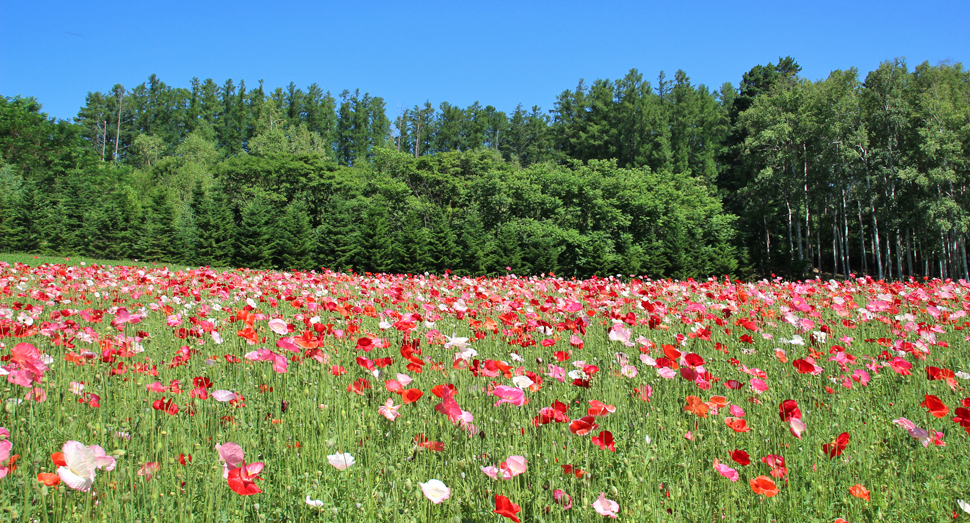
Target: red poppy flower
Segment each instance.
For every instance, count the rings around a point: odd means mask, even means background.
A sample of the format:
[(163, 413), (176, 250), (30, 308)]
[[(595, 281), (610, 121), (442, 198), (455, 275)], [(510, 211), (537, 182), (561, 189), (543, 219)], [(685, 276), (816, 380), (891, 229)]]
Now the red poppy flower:
[(704, 359), (700, 356), (694, 353), (689, 353), (684, 357), (687, 364), (692, 367), (696, 367), (703, 366), (705, 363)]
[(178, 405), (174, 401), (174, 399), (167, 399), (164, 397), (154, 401), (152, 407), (156, 410), (161, 410), (166, 412), (171, 415), (174, 415), (178, 413), (179, 409)]
[(792, 363), (795, 368), (799, 373), (806, 374), (810, 374), (815, 372), (815, 366), (804, 359), (795, 359)]
[(925, 368), (928, 380), (946, 380), (955, 378), (955, 374), (952, 370), (939, 368), (931, 366)]
[(850, 495), (866, 500), (864, 501), (870, 501), (870, 491), (860, 484), (857, 484), (849, 488)]
[(424, 433), (419, 433), (413, 438), (418, 447), (439, 452), (444, 451), (444, 446), (443, 442), (433, 441), (428, 440)]
[(406, 389), (402, 391), (402, 400), (403, 404), (408, 404), (413, 403), (420, 399), (423, 395), (422, 391), (418, 389)]
[(788, 475), (788, 470), (785, 464), (785, 461), (783, 457), (778, 455), (767, 455), (760, 461), (772, 467), (771, 475), (778, 478), (783, 478)]
[(520, 523), (520, 519), (515, 515), (522, 510), (520, 506), (513, 503), (506, 497), (501, 495), (495, 495), (495, 501), (496, 507), (493, 512), (509, 519), (516, 523)]
[(832, 443), (824, 444), (823, 446), (823, 450), (831, 459), (841, 454), (845, 449), (850, 439), (849, 433), (843, 431)]
[(53, 487), (59, 485), (61, 481), (59, 476), (55, 473), (50, 473), (42, 472), (37, 475), (37, 481), (44, 484), (49, 487)]
[(743, 450), (735, 449), (731, 454), (732, 459), (737, 463), (743, 466), (747, 466), (751, 463), (750, 458), (747, 452)]
[(953, 421), (963, 427), (970, 433), (970, 409), (961, 407), (955, 409)]
[(356, 363), (364, 369), (370, 371), (374, 371), (375, 367), (374, 361), (364, 357), (356, 357)]
[(665, 356), (671, 360), (676, 360), (680, 358), (681, 352), (676, 349), (673, 345), (666, 344), (662, 346)]
[(586, 472), (582, 470), (571, 465), (562, 465), (563, 472), (567, 475), (574, 475), (578, 478), (581, 478)]
[(782, 402), (779, 409), (779, 413), (780, 417), (783, 422), (789, 422), (793, 419), (801, 419), (802, 415), (795, 400), (788, 399)]
[(54, 464), (58, 466), (67, 466), (63, 452), (57, 452), (52, 454), (51, 453), (51, 458)]
[(937, 397), (933, 395), (925, 395), (925, 400), (921, 404), (921, 406), (925, 407), (930, 414), (937, 418), (941, 418), (945, 416), (949, 413), (949, 408)]
[(615, 412), (616, 408), (612, 405), (608, 405), (603, 403), (596, 400), (590, 400), (589, 403), (591, 406), (587, 411), (587, 415), (599, 417), (610, 415), (608, 414)]
[(614, 441), (612, 433), (609, 431), (602, 431), (599, 435), (592, 438), (592, 443), (598, 446), (604, 450), (610, 450), (611, 452), (615, 452)]
[(725, 418), (725, 423), (730, 427), (736, 432), (744, 433), (748, 432), (752, 429), (747, 426), (746, 420), (740, 418), (730, 417)]
[(360, 378), (354, 382), (347, 387), (347, 391), (355, 393), (362, 396), (365, 389), (371, 389), (372, 387), (369, 381), (364, 378)]
[(695, 414), (702, 418), (706, 418), (710, 407), (700, 398), (692, 395), (686, 398), (687, 405), (682, 409)]
[(437, 397), (442, 399), (443, 389), (449, 389), (453, 395), (457, 391), (456, 387), (452, 384), (443, 384), (435, 386), (431, 389), (431, 393)]
[(772, 497), (778, 494), (779, 490), (773, 480), (765, 476), (759, 476), (755, 478), (751, 478), (750, 485), (754, 493), (768, 497)]
[(585, 416), (571, 422), (569, 427), (571, 432), (576, 435), (583, 436), (598, 428), (599, 426), (596, 422), (594, 416)]
[[(257, 475), (259, 470), (263, 468), (261, 463), (248, 465), (243, 461), (242, 466), (230, 470), (228, 474), (228, 483), (231, 489), (238, 494), (243, 495), (254, 495), (262, 492), (260, 488), (255, 484), (255, 479), (264, 479)], [(255, 471), (250, 473), (251, 468)]]

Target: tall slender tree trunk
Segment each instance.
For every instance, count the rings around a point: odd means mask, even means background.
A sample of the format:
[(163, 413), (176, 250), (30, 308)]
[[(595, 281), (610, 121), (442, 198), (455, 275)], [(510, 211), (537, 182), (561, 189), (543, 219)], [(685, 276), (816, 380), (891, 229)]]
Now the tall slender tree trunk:
[(863, 218), (862, 214), (861, 201), (857, 200), (858, 210), (858, 221), (860, 229), (860, 236), (862, 263), (863, 261), (862, 272), (864, 274), (868, 274), (868, 260), (865, 243), (866, 243)]
[(118, 105), (117, 121), (116, 134), (116, 138), (114, 146), (114, 162), (116, 163), (118, 159), (118, 149), (120, 137), (121, 113), (122, 109), (122, 105), (125, 92), (123, 86), (119, 92)]
[(907, 267), (908, 276), (911, 278), (914, 276), (914, 269), (912, 252), (911, 237), (911, 228), (906, 228), (906, 245)]
[(897, 269), (897, 279), (902, 281), (904, 274), (903, 276), (902, 263), (902, 240), (900, 232), (897, 229), (896, 234), (896, 243), (895, 254)]
[(765, 242), (766, 254), (763, 260), (762, 269), (764, 270), (770, 263), (771, 241), (769, 228), (768, 228), (766, 215), (763, 215), (763, 220), (765, 235)]
[(873, 250), (876, 255), (876, 260), (878, 279), (883, 280), (884, 276), (879, 237), (878, 220), (874, 212), (872, 216), (873, 228)]
[(839, 248), (841, 241), (838, 229), (838, 223), (837, 219), (833, 219), (832, 230), (833, 237), (832, 238), (833, 260), (833, 274), (836, 278), (839, 273), (839, 266), (840, 250)]
[(842, 207), (843, 229), (842, 241), (843, 263), (844, 271), (847, 279), (851, 269), (849, 243), (849, 225), (847, 212), (847, 207), (845, 199), (845, 190), (841, 190), (842, 196)]

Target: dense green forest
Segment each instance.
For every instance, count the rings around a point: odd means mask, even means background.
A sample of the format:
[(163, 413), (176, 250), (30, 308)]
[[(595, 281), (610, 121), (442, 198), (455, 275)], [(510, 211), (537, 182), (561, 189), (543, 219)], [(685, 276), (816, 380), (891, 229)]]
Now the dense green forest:
[(919, 65), (911, 71), (903, 59), (885, 62), (862, 78), (856, 69), (833, 71), (824, 81), (801, 78), (799, 65), (788, 56), (745, 72), (736, 86), (728, 82), (715, 91), (692, 83), (684, 71), (648, 82), (636, 69), (617, 80), (599, 79), (562, 92), (551, 109), (517, 107), (510, 114), (477, 102), (467, 107), (427, 103), (389, 115), (382, 98), (345, 90), (336, 96), (318, 86), (277, 88), (193, 79), (189, 88), (169, 86), (153, 75), (140, 86), (89, 93), (73, 122), (50, 119), (32, 97), (0, 97), (0, 251), (91, 255), (200, 265), (290, 269), (328, 268), (380, 272), (484, 274), (637, 275), (683, 278), (715, 275), (813, 277), (817, 274), (867, 274), (883, 279), (925, 276), (969, 278), (966, 241), (970, 217), (970, 74), (959, 64)]

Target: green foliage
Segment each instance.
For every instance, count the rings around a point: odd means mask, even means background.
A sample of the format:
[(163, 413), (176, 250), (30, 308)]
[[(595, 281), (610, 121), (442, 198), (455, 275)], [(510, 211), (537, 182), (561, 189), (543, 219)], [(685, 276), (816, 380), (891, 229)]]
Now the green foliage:
[(152, 193), (146, 206), (141, 227), (139, 230), (136, 247), (142, 259), (150, 261), (180, 260), (181, 255), (178, 251), (179, 243), (179, 231), (176, 225), (176, 214), (171, 192), (163, 186), (159, 186)]
[(800, 66), (788, 57), (749, 69), (736, 87), (726, 82), (717, 92), (693, 83), (683, 70), (650, 83), (635, 68), (617, 80), (598, 79), (561, 93), (551, 111), (519, 106), (509, 114), (476, 102), (464, 108), (447, 103), (415, 105), (388, 119), (383, 98), (345, 89), (337, 98), (319, 86), (247, 89), (243, 82), (192, 79), (190, 89), (168, 86), (153, 74), (144, 84), (89, 93), (73, 124), (47, 118), (34, 98), (3, 98), (0, 102), (0, 248), (62, 254), (95, 253), (216, 265), (327, 267), (366, 271), (480, 274), (553, 272), (567, 276), (634, 274), (683, 278), (741, 272), (750, 276), (780, 273), (795, 277), (866, 272), (885, 279), (928, 273), (970, 279), (966, 244), (970, 228), (970, 108), (970, 74), (959, 64), (920, 65), (911, 70), (902, 59), (885, 62), (861, 80), (855, 68), (813, 82), (799, 76)]
[(261, 198), (256, 198), (242, 208), (240, 220), (234, 231), (232, 265), (239, 267), (258, 269), (272, 268), (273, 254), (276, 248), (273, 225), (276, 218), (274, 208)]
[(309, 270), (315, 268), (313, 257), (315, 249), (315, 238), (310, 223), (306, 206), (301, 202), (295, 202), (288, 205), (280, 219), (275, 223), (273, 262), (276, 267), (285, 270)]

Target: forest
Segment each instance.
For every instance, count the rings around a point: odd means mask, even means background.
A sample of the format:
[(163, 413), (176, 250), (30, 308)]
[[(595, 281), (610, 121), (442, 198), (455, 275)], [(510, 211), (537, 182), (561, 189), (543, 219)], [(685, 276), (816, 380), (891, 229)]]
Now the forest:
[(139, 86), (90, 92), (72, 122), (49, 117), (35, 98), (0, 96), (0, 252), (81, 255), (210, 266), (397, 273), (550, 274), (567, 277), (620, 274), (679, 279), (715, 276), (812, 278), (869, 275), (880, 280), (919, 277), (970, 278), (967, 256), (970, 163), (970, 75), (959, 63), (921, 64), (911, 70), (904, 59), (888, 60), (863, 77), (857, 69), (837, 70), (820, 80), (804, 79), (794, 58), (785, 57), (742, 73), (739, 84), (725, 83), (716, 90), (692, 83), (685, 71), (647, 81), (635, 68), (619, 79), (583, 81), (559, 94), (551, 109), (517, 107), (508, 113), (477, 102), (467, 107), (426, 103), (390, 115), (382, 97), (345, 89), (336, 96), (318, 85), (269, 88), (194, 78), (188, 87), (172, 87), (153, 75)]

